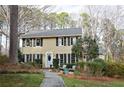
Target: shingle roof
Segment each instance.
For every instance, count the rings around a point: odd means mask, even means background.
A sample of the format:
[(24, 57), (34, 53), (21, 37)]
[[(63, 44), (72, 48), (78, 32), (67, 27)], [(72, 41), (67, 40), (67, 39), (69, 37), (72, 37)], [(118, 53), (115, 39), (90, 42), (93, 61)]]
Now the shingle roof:
[(21, 38), (25, 38), (38, 37), (55, 37), (68, 36), (78, 36), (82, 34), (82, 29), (80, 28), (67, 28), (65, 29), (57, 29), (42, 31), (32, 31), (25, 34), (21, 36)]

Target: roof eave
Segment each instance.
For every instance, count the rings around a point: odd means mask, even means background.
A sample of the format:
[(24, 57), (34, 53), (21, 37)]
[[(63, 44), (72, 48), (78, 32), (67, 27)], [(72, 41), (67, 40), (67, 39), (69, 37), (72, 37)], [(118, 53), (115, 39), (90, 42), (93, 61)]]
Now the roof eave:
[(64, 37), (77, 36), (81, 36), (83, 34), (78, 34), (74, 35), (64, 35), (52, 36), (23, 36), (19, 38), (37, 38), (42, 37), (43, 38), (47, 38), (60, 37)]

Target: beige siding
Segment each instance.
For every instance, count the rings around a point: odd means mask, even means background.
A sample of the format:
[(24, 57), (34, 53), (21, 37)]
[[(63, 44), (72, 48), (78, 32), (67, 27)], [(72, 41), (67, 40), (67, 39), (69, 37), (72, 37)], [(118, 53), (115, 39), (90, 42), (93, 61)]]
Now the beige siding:
[(43, 54), (43, 65), (44, 67), (45, 57), (45, 53), (48, 52), (53, 52), (53, 58), (55, 58), (55, 54), (57, 53), (58, 54), (71, 53), (71, 50), (72, 46), (56, 46), (56, 38), (44, 38), (43, 41), (43, 46), (41, 47), (25, 47), (21, 48), (22, 53), (25, 54), (37, 54), (38, 53)]
[(44, 53), (51, 51), (49, 52), (58, 53), (71, 53), (71, 50), (72, 46), (56, 46), (56, 38), (44, 38), (43, 41), (43, 46), (41, 47), (25, 47), (21, 48), (21, 50), (24, 54), (33, 53), (39, 53), (46, 54)]

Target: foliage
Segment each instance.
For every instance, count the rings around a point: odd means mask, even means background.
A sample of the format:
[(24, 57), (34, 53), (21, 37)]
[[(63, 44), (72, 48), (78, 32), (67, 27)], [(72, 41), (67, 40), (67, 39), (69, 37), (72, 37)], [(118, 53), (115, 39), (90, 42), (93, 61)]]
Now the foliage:
[(93, 62), (103, 62), (101, 63), (105, 62), (103, 59), (97, 58), (93, 60), (95, 61)]
[(18, 49), (18, 62), (22, 62), (23, 58), (23, 56), (21, 55), (23, 55), (21, 51)]
[[(124, 75), (124, 63), (117, 62), (119, 63), (115, 62), (105, 62), (104, 60), (100, 59), (95, 59), (94, 61), (90, 62), (79, 62), (78, 65), (79, 66), (78, 70), (81, 72), (83, 72), (84, 70), (85, 74), (86, 74), (90, 76), (102, 76), (117, 77), (122, 77), (123, 79)], [(86, 71), (84, 68), (86, 65)]]
[(59, 28), (65, 28), (65, 25), (66, 27), (69, 22), (69, 14), (66, 12), (62, 12), (58, 14), (57, 17), (57, 21), (59, 22), (57, 22), (59, 26)]
[(85, 36), (83, 39), (83, 52), (89, 56), (85, 59), (87, 60), (91, 60), (97, 58), (99, 54), (99, 49), (98, 45), (96, 41), (96, 39), (93, 39), (90, 37)]
[(85, 62), (78, 62), (78, 66), (79, 66), (81, 70), (85, 70), (84, 69)]
[(112, 77), (116, 76), (120, 77), (124, 77), (124, 63), (110, 62), (106, 63), (107, 65), (105, 71), (106, 69), (105, 74), (106, 75)]
[(73, 45), (72, 48), (72, 53), (76, 54), (78, 58), (81, 58), (82, 54), (82, 38), (79, 39), (75, 42), (77, 43)]
[(32, 64), (27, 62), (28, 63), (15, 63), (17, 64), (8, 62), (6, 63), (4, 63), (0, 64), (0, 73), (37, 73), (41, 72), (38, 65), (38, 67), (37, 67), (33, 65), (32, 66), (33, 62)]
[(0, 64), (4, 64), (9, 62), (9, 58), (5, 55), (1, 55), (0, 53)]
[(33, 62), (27, 62), (24, 64), (35, 67), (36, 68), (41, 68), (42, 67), (41, 60), (39, 59), (35, 59), (35, 61)]
[(90, 24), (90, 17), (87, 13), (83, 13), (79, 15), (82, 17), (83, 21), (82, 22), (83, 28), (85, 28), (85, 30), (89, 28)]
[(80, 72), (84, 72), (88, 75), (95, 76), (103, 76), (105, 72), (106, 66), (106, 62), (105, 64), (104, 60), (100, 59), (95, 59), (94, 61), (90, 62), (80, 62), (78, 63), (79, 69)]
[(93, 76), (103, 76), (105, 72), (104, 71), (105, 67), (104, 63), (100, 62), (88, 62), (86, 63), (87, 69), (87, 74)]
[(80, 75), (80, 71), (78, 70), (74, 70), (74, 74), (76, 75)]
[(79, 58), (83, 57), (82, 54), (83, 52), (83, 55), (88, 55), (86, 58), (87, 61), (97, 58), (99, 54), (99, 49), (98, 45), (96, 41), (96, 39), (93, 39), (90, 37), (85, 36), (84, 38), (81, 38), (77, 40), (75, 45), (73, 45), (72, 49), (72, 53), (76, 54), (78, 57), (78, 58), (81, 57)]
[(71, 67), (77, 64), (73, 63), (70, 63), (72, 64), (66, 64), (66, 68), (73, 68)]
[(60, 68), (59, 67), (59, 59), (53, 59), (53, 67), (56, 69)]

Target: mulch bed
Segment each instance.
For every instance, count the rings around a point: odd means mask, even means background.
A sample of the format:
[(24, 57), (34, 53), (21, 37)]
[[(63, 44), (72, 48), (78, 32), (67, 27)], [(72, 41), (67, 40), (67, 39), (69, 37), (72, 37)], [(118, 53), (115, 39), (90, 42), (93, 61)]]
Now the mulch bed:
[(77, 79), (82, 80), (90, 80), (103, 81), (111, 81), (116, 80), (116, 78), (106, 77), (98, 77), (88, 76), (80, 75), (68, 74), (64, 75), (66, 74), (59, 74), (60, 76), (64, 76), (64, 77)]
[(0, 74), (11, 73), (41, 73), (42, 71), (42, 69), (36, 68), (31, 66), (27, 66), (22, 64), (16, 64), (9, 63), (5, 64), (0, 64)]

